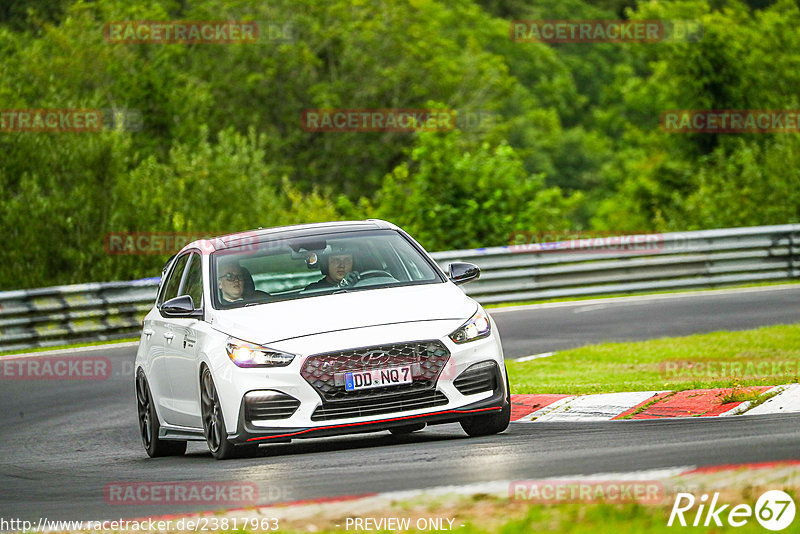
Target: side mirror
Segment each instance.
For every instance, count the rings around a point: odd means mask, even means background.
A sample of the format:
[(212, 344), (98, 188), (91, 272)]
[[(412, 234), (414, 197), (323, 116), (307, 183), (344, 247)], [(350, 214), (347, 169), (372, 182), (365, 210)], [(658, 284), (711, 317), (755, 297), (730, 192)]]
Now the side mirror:
[(203, 318), (203, 311), (195, 308), (192, 297), (189, 295), (183, 295), (171, 299), (163, 303), (160, 310), (165, 316), (174, 317), (184, 317), (188, 318), (192, 317)]
[(480, 275), (480, 268), (474, 264), (462, 262), (449, 263), (449, 277), (451, 281), (457, 285), (459, 285), (478, 279)]

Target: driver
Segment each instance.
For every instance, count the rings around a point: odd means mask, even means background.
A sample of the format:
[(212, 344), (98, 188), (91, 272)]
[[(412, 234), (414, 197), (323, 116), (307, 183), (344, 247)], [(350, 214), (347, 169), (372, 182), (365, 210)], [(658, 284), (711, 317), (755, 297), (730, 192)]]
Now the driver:
[(338, 287), (343, 279), (347, 278), (351, 284), (357, 281), (358, 275), (357, 271), (354, 271), (354, 254), (349, 250), (342, 247), (334, 247), (321, 259), (320, 268), (325, 277), (316, 282), (310, 284), (305, 288), (310, 290)]

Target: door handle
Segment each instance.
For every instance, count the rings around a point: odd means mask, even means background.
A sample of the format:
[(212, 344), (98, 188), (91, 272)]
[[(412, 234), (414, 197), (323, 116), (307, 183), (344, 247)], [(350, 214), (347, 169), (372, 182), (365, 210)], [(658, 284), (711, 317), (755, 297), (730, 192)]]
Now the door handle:
[(144, 335), (149, 337), (149, 336), (153, 335), (154, 331), (150, 328), (145, 328), (144, 327), (143, 332)]
[(174, 333), (170, 332), (166, 332), (163, 334), (165, 339), (170, 342), (172, 341), (174, 337)]

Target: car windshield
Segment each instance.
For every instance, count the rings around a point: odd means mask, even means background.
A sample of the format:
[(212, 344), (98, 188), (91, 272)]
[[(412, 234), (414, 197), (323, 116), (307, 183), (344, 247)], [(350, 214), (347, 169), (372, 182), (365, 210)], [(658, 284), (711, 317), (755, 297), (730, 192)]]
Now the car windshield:
[(213, 254), (211, 265), (213, 279), (217, 290), (213, 292), (213, 304), (218, 310), (343, 292), (360, 291), (381, 288), (443, 282), (444, 278), (407, 238), (393, 230), (354, 232), (253, 243), (238, 248), (224, 249)]

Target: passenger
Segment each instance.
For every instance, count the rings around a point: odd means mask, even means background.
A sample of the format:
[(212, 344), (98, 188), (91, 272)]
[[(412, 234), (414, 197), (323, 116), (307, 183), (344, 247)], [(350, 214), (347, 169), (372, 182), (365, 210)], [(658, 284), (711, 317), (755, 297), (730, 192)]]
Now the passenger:
[(324, 255), (320, 259), (320, 270), (325, 277), (316, 282), (310, 284), (305, 288), (308, 290), (314, 290), (339, 287), (343, 279), (347, 278), (350, 284), (358, 280), (358, 273), (354, 269), (354, 255), (351, 251), (342, 247), (334, 247), (331, 251)]
[(218, 286), (220, 290), (220, 295), (222, 303), (231, 303), (244, 300), (244, 285), (245, 273), (241, 266), (235, 262), (227, 262), (220, 265), (220, 273), (218, 277)]

